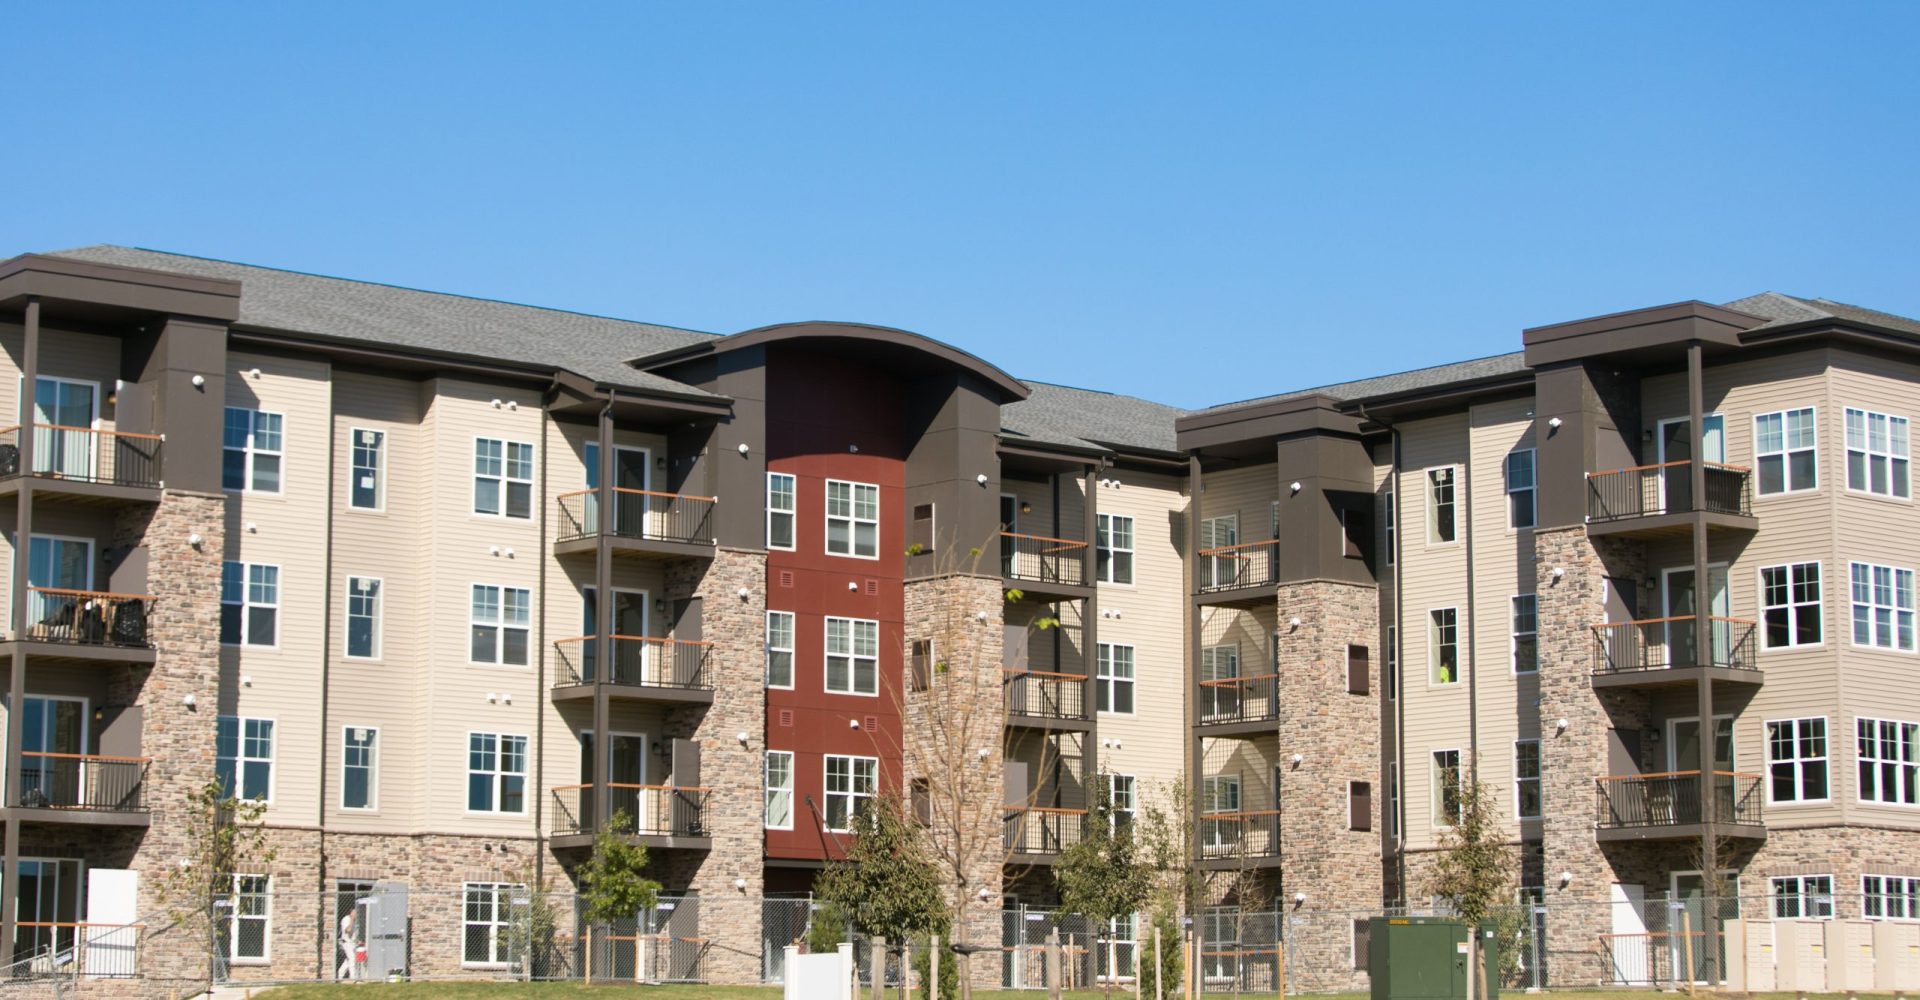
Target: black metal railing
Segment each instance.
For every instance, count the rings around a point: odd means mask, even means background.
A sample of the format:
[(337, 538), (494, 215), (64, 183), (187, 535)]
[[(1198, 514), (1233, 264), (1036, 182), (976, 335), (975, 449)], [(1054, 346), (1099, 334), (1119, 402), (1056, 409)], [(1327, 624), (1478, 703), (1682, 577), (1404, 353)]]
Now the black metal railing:
[(1089, 547), (1087, 542), (1002, 531), (1000, 535), (1002, 576), (1006, 580), (1081, 586), (1087, 582), (1086, 560)]
[(1277, 583), (1278, 540), (1266, 540), (1235, 545), (1202, 549), (1197, 552), (1199, 573), (1198, 590), (1203, 593), (1273, 585)]
[(1618, 674), (1675, 668), (1712, 667), (1746, 670), (1759, 670), (1754, 647), (1756, 623), (1750, 620), (1714, 616), (1708, 619), (1708, 647), (1702, 651), (1695, 615), (1608, 623), (1593, 625), (1593, 673), (1598, 674)]
[[(1596, 824), (1602, 828), (1641, 828), (1697, 824), (1703, 821), (1702, 776), (1698, 770), (1628, 776), (1605, 776), (1596, 780)], [(1716, 823), (1757, 826), (1762, 824), (1761, 776), (1717, 770), (1714, 774)]]
[(1279, 718), (1278, 675), (1208, 679), (1199, 681), (1197, 692), (1200, 724), (1215, 724), (1274, 720)]
[(713, 513), (716, 498), (617, 488), (612, 491), (614, 512), (611, 517), (602, 517), (600, 490), (584, 490), (561, 494), (558, 498), (557, 541), (568, 541), (595, 536), (603, 532), (621, 538), (701, 544), (714, 544)]
[(1011, 716), (1064, 720), (1083, 720), (1088, 719), (1086, 690), (1089, 679), (1083, 675), (1003, 668), (1006, 713)]
[[(1678, 462), (1588, 473), (1588, 520), (1598, 522), (1696, 510), (1692, 496), (1691, 461)], [(1698, 509), (1717, 513), (1751, 515), (1750, 473), (1748, 469), (1716, 463), (1706, 463), (1704, 502)]]
[(564, 786), (553, 790), (554, 806), (551, 832), (555, 834), (597, 833), (596, 809), (598, 796), (605, 795), (609, 820), (611, 832), (632, 835), (690, 837), (711, 837), (708, 815), (710, 788), (611, 783), (604, 786), (588, 784)]
[(1204, 858), (1257, 858), (1277, 855), (1281, 841), (1279, 833), (1279, 812), (1273, 808), (1227, 812), (1202, 812), (1199, 816), (1200, 855)]
[(147, 625), (154, 598), (147, 596), (51, 588), (29, 587), (27, 624), (23, 638), (34, 641), (84, 645), (151, 648)]
[(32, 424), (34, 454), (30, 471), (22, 469), (19, 425), (0, 429), (0, 479), (14, 478), (25, 472), (37, 478), (153, 488), (161, 486), (161, 458), (164, 441), (163, 436), (47, 424)]
[(15, 803), (21, 807), (100, 812), (145, 812), (144, 788), (151, 762), (149, 758), (138, 758), (35, 752), (22, 752), (21, 757), (21, 789)]
[[(0, 961), (0, 981), (28, 996), (62, 996), (59, 986), (80, 979), (131, 979), (141, 974), (142, 937), (146, 925), (63, 921), (20, 921), (15, 925), (14, 938), (6, 959)], [(52, 980), (53, 991), (48, 994), (34, 993), (31, 985), (22, 980)]]
[(707, 642), (636, 636), (614, 635), (611, 639), (611, 662), (606, 670), (599, 669), (599, 637), (587, 636), (566, 638), (553, 642), (556, 661), (554, 687), (600, 682), (627, 686), (709, 690), (713, 688), (710, 666), (712, 644)]
[(1088, 810), (1045, 807), (1010, 808), (1005, 815), (1004, 844), (1009, 852), (1017, 854), (1057, 854), (1080, 842), (1088, 819)]

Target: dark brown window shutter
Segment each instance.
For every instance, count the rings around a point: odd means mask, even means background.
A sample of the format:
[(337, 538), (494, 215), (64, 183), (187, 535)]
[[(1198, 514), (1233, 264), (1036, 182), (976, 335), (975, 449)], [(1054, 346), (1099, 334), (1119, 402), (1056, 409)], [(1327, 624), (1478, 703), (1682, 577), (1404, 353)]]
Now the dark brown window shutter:
[(1343, 508), (1341, 514), (1344, 538), (1344, 555), (1349, 558), (1364, 558), (1371, 540), (1371, 520), (1367, 511), (1359, 508)]
[(911, 646), (910, 667), (911, 687), (916, 693), (930, 689), (933, 666), (932, 661), (932, 640), (914, 640)]
[(1365, 695), (1370, 692), (1370, 660), (1368, 647), (1363, 645), (1349, 645), (1347, 653), (1347, 689), (1350, 694)]
[(932, 503), (914, 505), (909, 528), (908, 543), (910, 547), (917, 546), (920, 554), (934, 552), (934, 531), (935, 507)]
[(931, 825), (931, 797), (929, 780), (925, 778), (914, 778), (911, 783), (911, 809), (914, 820), (923, 827)]
[(1349, 782), (1349, 830), (1366, 832), (1372, 830), (1372, 803), (1370, 782)]

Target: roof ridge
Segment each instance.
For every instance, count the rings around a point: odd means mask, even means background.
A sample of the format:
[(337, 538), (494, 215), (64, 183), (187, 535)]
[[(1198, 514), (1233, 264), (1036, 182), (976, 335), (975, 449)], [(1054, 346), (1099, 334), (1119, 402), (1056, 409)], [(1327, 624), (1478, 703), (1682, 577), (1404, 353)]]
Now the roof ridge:
[(1210, 405), (1204, 410), (1215, 410), (1231, 408), (1259, 401), (1308, 396), (1326, 390), (1359, 383), (1379, 381), (1500, 359), (1523, 356), (1525, 351), (1510, 351), (1373, 375), (1365, 375), (1355, 378), (1258, 396), (1240, 400)]

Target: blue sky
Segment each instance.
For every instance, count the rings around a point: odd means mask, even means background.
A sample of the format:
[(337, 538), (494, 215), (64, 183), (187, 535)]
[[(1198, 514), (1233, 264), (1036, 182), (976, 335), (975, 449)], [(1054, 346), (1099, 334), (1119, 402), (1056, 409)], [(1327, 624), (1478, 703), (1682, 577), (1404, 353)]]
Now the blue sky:
[(832, 318), (901, 326), (955, 343), (1023, 376), (1195, 406), (1517, 349), (1522, 327), (1689, 298), (1723, 301), (1768, 288), (1918, 315), (1920, 5), (1910, 4), (745, 4), (29, 4), (12, 11), (1, 75), (8, 189), (0, 254), (113, 242), (729, 332), (777, 321)]

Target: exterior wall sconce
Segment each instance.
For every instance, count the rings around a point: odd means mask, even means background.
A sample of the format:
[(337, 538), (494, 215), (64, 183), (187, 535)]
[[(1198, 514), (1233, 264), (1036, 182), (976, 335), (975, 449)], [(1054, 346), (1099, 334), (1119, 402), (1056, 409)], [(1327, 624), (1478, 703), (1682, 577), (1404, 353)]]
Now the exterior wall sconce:
[(1556, 416), (1557, 417), (1551, 417), (1547, 422), (1548, 427), (1556, 430), (1563, 425), (1562, 419)]
[(191, 384), (196, 388), (204, 388), (206, 381), (203, 375), (196, 374), (191, 377)]
[(199, 533), (195, 532), (188, 535), (187, 542), (191, 547), (198, 548), (203, 544), (204, 539)]
[(737, 741), (744, 747), (749, 741), (749, 734), (745, 731), (741, 731), (736, 734)]
[(1566, 573), (1564, 567), (1556, 566), (1552, 568), (1551, 573), (1552, 577), (1557, 580), (1563, 578)]
[(1555, 724), (1556, 730), (1563, 732), (1569, 728), (1569, 720), (1563, 717), (1557, 720)]
[(1290, 493), (1298, 494), (1303, 488), (1303, 484), (1298, 481), (1292, 481), (1289, 486)]
[(737, 447), (737, 452), (743, 456), (747, 456), (750, 452), (750, 448), (748, 444), (742, 441)]
[(1302, 765), (1304, 761), (1304, 754), (1296, 753), (1290, 756), (1290, 764), (1296, 768)]
[(976, 480), (977, 484), (984, 487), (988, 484), (989, 478), (986, 474), (982, 473), (976, 476)]
[(1290, 629), (1297, 629), (1303, 626), (1303, 621), (1301, 618), (1296, 616), (1289, 619), (1289, 625)]

